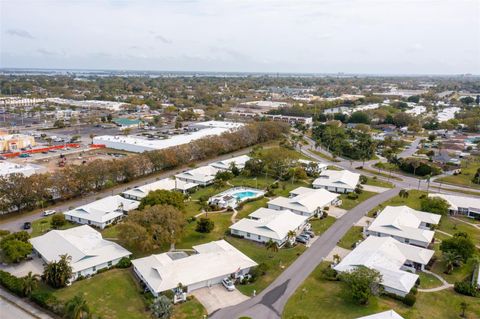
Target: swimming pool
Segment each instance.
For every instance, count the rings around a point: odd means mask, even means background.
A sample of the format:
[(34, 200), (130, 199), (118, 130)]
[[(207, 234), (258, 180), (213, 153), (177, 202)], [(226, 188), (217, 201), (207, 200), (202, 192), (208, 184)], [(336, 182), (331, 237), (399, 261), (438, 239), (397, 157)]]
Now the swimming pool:
[(252, 188), (240, 187), (235, 187), (230, 189), (216, 195), (210, 198), (208, 202), (213, 205), (224, 208), (230, 207), (233, 208), (237, 207), (239, 203), (243, 202), (247, 200), (261, 197), (266, 193), (262, 190)]

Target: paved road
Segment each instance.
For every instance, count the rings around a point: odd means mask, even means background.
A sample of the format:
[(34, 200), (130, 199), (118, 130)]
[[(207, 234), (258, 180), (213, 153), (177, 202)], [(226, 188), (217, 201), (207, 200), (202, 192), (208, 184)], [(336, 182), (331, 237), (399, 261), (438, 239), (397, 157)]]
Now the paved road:
[(378, 205), (398, 194), (400, 188), (394, 188), (373, 197), (355, 207), (337, 221), (324, 233), (289, 267), (269, 286), (258, 295), (240, 304), (226, 308), (220, 310), (211, 315), (211, 319), (233, 319), (242, 316), (247, 316), (253, 318), (269, 319), (280, 318), (284, 307), (288, 300), (296, 290), (310, 274), (337, 244), (344, 234), (369, 211)]
[(407, 157), (411, 157), (418, 149), (418, 145), (419, 145), (422, 138), (418, 137), (411, 143), (411, 144), (408, 148), (401, 152), (398, 157), (402, 158)]
[[(56, 205), (49, 206), (48, 209), (53, 209), (57, 211), (62, 212), (69, 210), (72, 207), (77, 207), (107, 196), (119, 194), (130, 188), (151, 183), (159, 179), (167, 178), (191, 168), (184, 166), (177, 169), (168, 171), (167, 172), (155, 174), (146, 178), (133, 181), (129, 183), (123, 184), (113, 188), (99, 192), (93, 194), (82, 198), (60, 203)], [(20, 215), (16, 214), (10, 214), (0, 221), (0, 229), (8, 230), (13, 232), (20, 230), (25, 222), (32, 222), (42, 217), (42, 213), (45, 209), (39, 209), (32, 212), (26, 213)], [(197, 166), (202, 166), (224, 159), (249, 153), (252, 148), (247, 148), (242, 150), (224, 155), (197, 163)]]
[(42, 310), (37, 307), (30, 304), (26, 302), (22, 299), (0, 288), (0, 318), (3, 319), (53, 319), (53, 317), (47, 314)]

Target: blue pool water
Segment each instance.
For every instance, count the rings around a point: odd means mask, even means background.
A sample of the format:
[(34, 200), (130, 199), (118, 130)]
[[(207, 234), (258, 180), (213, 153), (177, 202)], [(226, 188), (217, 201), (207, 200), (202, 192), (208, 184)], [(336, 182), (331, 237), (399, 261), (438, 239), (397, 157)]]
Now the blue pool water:
[(241, 192), (235, 193), (235, 195), (234, 195), (237, 199), (241, 201), (242, 200), (246, 198), (250, 198), (258, 196), (259, 195), (255, 192), (251, 191), (243, 191)]

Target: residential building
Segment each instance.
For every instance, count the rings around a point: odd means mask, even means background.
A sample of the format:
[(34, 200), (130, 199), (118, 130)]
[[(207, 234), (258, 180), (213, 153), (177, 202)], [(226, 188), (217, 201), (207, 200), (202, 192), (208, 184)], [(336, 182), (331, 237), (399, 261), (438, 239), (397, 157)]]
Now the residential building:
[(303, 159), (298, 159), (298, 163), (303, 167), (308, 174), (319, 174), (324, 171), (328, 168), (328, 165), (316, 161), (312, 161)]
[(275, 210), (267, 208), (260, 208), (249, 215), (249, 218), (244, 218), (229, 227), (232, 235), (242, 237), (256, 242), (265, 243), (271, 240), (282, 246), (289, 240), (288, 235), (290, 231), (294, 231), (297, 234), (301, 232), (307, 225), (308, 216), (297, 215), (289, 210)]
[(119, 195), (110, 196), (79, 207), (75, 209), (64, 212), (66, 220), (80, 224), (85, 224), (97, 227), (103, 229), (107, 226), (118, 221), (123, 218), (128, 211), (136, 209), (139, 205), (138, 201), (127, 199)]
[(217, 174), (220, 170), (212, 166), (208, 165), (209, 166), (204, 166), (200, 167), (175, 175), (176, 179), (182, 181), (190, 183), (195, 183), (202, 186), (206, 186), (212, 184)]
[(164, 253), (133, 260), (134, 271), (139, 278), (153, 295), (157, 296), (162, 292), (174, 289), (181, 283), (187, 292), (221, 283), (222, 279), (226, 277), (243, 275), (249, 272), (251, 268), (257, 266), (257, 263), (241, 252), (224, 240), (220, 240), (192, 247), (195, 253), (191, 256), (184, 253)]
[(441, 198), (448, 202), (449, 206), (449, 210), (450, 214), (455, 215), (459, 214), (464, 215), (470, 218), (480, 219), (480, 198), (476, 197), (469, 197), (465, 196), (442, 194), (432, 193), (427, 196), (432, 197), (436, 197)]
[(402, 297), (408, 294), (415, 284), (419, 276), (414, 273), (418, 270), (423, 270), (425, 266), (430, 260), (435, 251), (402, 243), (395, 239), (390, 237), (383, 237), (369, 236), (333, 268), (340, 272), (346, 272), (354, 270), (358, 267), (362, 266), (376, 270), (382, 275), (382, 285), (386, 292), (395, 294)]
[(290, 198), (282, 197), (278, 197), (268, 202), (268, 208), (275, 210), (289, 210), (297, 214), (310, 217), (320, 212), (325, 208), (339, 203), (338, 200), (339, 195), (330, 192), (324, 189), (313, 189), (304, 187), (300, 187), (290, 192)]
[(423, 212), (415, 210), (406, 206), (387, 206), (382, 210), (371, 224), (364, 231), (367, 236), (392, 237), (401, 242), (408, 244), (426, 248), (434, 241), (434, 231), (431, 230), (431, 226), (436, 225), (440, 222), (441, 215)]
[(238, 168), (238, 169), (243, 170), (245, 166), (245, 163), (251, 158), (247, 155), (243, 155), (219, 161), (218, 161), (211, 164), (209, 165), (219, 170), (225, 171), (230, 170), (233, 164)]
[(61, 255), (67, 255), (71, 257), (70, 265), (73, 273), (71, 280), (72, 282), (82, 275), (83, 277), (93, 275), (101, 269), (113, 267), (124, 257), (129, 257), (131, 253), (116, 243), (110, 241), (104, 240), (99, 232), (87, 225), (83, 225), (65, 230), (52, 230), (43, 235), (29, 239), (35, 253), (42, 258), (45, 263), (51, 263), (59, 260)]
[(371, 315), (365, 316), (356, 319), (405, 319), (402, 317), (397, 313), (393, 310), (389, 310), (383, 312)]
[(356, 173), (346, 170), (329, 170), (327, 169), (322, 172), (318, 178), (314, 180), (313, 184), (313, 188), (319, 189), (320, 188), (326, 189), (333, 192), (340, 193), (346, 193), (353, 192), (359, 183), (360, 174)]
[(149, 192), (158, 190), (179, 191), (185, 193), (192, 189), (193, 189), (199, 186), (194, 183), (185, 182), (177, 179), (166, 178), (141, 186), (135, 187), (126, 191), (121, 194), (125, 198), (139, 201), (143, 198), (147, 196)]

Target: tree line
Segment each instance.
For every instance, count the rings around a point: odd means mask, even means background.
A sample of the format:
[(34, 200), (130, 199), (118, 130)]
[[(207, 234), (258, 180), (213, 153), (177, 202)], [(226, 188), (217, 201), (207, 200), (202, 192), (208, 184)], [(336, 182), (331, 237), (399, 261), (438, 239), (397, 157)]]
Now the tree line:
[(132, 155), (121, 159), (107, 160), (98, 159), (82, 165), (70, 165), (61, 170), (28, 176), (20, 174), (13, 174), (0, 177), (0, 210), (5, 213), (23, 210), (31, 210), (39, 207), (43, 207), (57, 200), (67, 200), (83, 196), (106, 189), (118, 184), (128, 182), (150, 174), (175, 168), (192, 162), (199, 161), (235, 151), (246, 147), (280, 138), (290, 130), (286, 123), (272, 122), (257, 122), (245, 126), (236, 131), (227, 133), (217, 136), (212, 136), (174, 147)]

